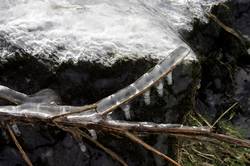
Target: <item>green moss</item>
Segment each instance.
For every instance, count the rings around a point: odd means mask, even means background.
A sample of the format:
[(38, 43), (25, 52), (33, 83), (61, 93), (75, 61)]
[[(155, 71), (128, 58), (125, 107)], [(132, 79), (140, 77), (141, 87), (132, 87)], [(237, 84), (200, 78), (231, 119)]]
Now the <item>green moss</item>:
[(244, 138), (245, 132), (245, 131), (237, 127), (232, 125), (231, 122), (224, 121), (220, 121), (222, 122), (219, 122), (219, 125), (223, 132), (224, 133), (228, 135), (236, 136), (236, 137), (240, 138)]
[[(184, 139), (180, 141), (183, 143), (180, 146), (180, 157), (179, 162), (184, 166), (198, 166), (202, 165), (207, 166), (246, 166), (250, 164), (250, 148), (246, 148), (238, 147), (234, 145), (230, 145), (226, 143), (216, 143), (201, 141), (197, 141)], [(218, 125), (220, 128), (220, 132), (229, 135), (240, 138), (244, 138), (244, 131), (240, 130), (227, 121), (220, 121)], [(204, 125), (208, 122), (204, 122), (201, 117), (194, 113), (188, 113), (185, 118), (185, 122), (187, 125), (198, 126)]]

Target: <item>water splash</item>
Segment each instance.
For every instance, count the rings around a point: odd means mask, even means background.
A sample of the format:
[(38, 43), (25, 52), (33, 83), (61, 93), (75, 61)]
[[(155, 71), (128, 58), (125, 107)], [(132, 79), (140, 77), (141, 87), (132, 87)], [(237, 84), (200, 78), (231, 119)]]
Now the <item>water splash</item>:
[[(212, 5), (215, 0), (194, 0), (190, 1), (178, 0), (132, 0), (86, 0), (82, 1), (76, 0), (63, 0), (59, 1), (55, 0), (1, 0), (0, 7), (0, 38), (4, 40), (6, 44), (5, 48), (0, 50), (0, 55), (5, 58), (14, 56), (13, 52), (19, 50), (11, 50), (8, 46), (13, 44), (14, 48), (20, 48), (28, 54), (35, 56), (40, 54), (44, 58), (50, 59), (52, 54), (60, 63), (71, 59), (75, 62), (80, 60), (94, 62), (109, 66), (113, 64), (118, 60), (127, 57), (131, 59), (146, 57), (153, 54), (153, 58), (158, 59), (163, 59), (170, 52), (181, 44), (185, 44), (179, 37), (178, 30), (183, 29), (191, 29), (191, 24), (193, 17), (200, 18), (200, 20), (205, 20), (203, 10), (204, 6)], [(109, 56), (111, 52), (118, 56)]]

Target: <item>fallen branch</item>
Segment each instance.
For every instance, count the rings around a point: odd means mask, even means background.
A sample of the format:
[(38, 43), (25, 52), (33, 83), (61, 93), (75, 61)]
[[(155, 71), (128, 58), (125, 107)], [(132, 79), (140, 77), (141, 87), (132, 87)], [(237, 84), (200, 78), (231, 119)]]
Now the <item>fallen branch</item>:
[[(95, 121), (94, 115), (90, 116), (90, 119), (87, 120), (87, 117), (85, 117), (86, 121), (68, 121), (67, 118), (63, 119), (57, 119), (54, 121), (50, 121), (50, 119), (44, 119), (32, 118), (29, 114), (29, 118), (26, 118), (25, 115), (21, 116), (17, 116), (7, 115), (8, 119), (22, 122), (35, 124), (34, 123), (44, 122), (48, 125), (54, 125), (57, 123), (63, 126), (78, 127), (82, 127), (90, 129), (102, 130), (112, 132), (118, 132), (122, 133), (126, 131), (129, 131), (145, 133), (163, 133), (174, 136), (179, 137), (185, 136), (191, 138), (200, 137), (204, 137), (214, 139), (239, 146), (244, 147), (250, 148), (250, 141), (229, 136), (223, 134), (213, 133), (210, 127), (184, 126), (180, 124), (159, 124), (147, 122), (132, 122), (113, 120), (105, 119), (105, 118)], [(0, 117), (3, 116), (0, 111)], [(205, 140), (203, 141), (210, 141), (209, 139)], [(96, 117), (103, 118), (98, 116)]]
[[(58, 105), (58, 97), (52, 90), (43, 90), (33, 95), (29, 96), (0, 85), (0, 98), (4, 99), (17, 105), (13, 106), (0, 106), (0, 120), (8, 122), (15, 120), (16, 122), (33, 123), (41, 123), (41, 122), (64, 129), (71, 128), (81, 128), (101, 130), (110, 132), (110, 134), (115, 133), (122, 133), (134, 141), (142, 145), (147, 149), (161, 156), (167, 160), (177, 165), (179, 164), (147, 144), (129, 132), (152, 133), (163, 133), (176, 136), (177, 137), (182, 136), (191, 138), (200, 137), (210, 138), (245, 147), (250, 147), (250, 143), (248, 140), (244, 140), (220, 134), (214, 133), (210, 127), (206, 127), (184, 126), (180, 124), (158, 124), (150, 122), (131, 122), (115, 120), (111, 119), (108, 115), (117, 108), (122, 106), (144, 93), (153, 86), (158, 84), (165, 77), (172, 72), (175, 67), (189, 54), (190, 50), (182, 46), (180, 46), (169, 55), (170, 59), (165, 59), (133, 83), (117, 92), (93, 104), (84, 106), (68, 106)], [(125, 166), (126, 164), (119, 156), (99, 143), (78, 130), (79, 131), (75, 133), (78, 137), (80, 132), (82, 136), (91, 141), (108, 153), (115, 159)], [(21, 145), (17, 141), (16, 145)], [(27, 154), (25, 160), (27, 160)]]

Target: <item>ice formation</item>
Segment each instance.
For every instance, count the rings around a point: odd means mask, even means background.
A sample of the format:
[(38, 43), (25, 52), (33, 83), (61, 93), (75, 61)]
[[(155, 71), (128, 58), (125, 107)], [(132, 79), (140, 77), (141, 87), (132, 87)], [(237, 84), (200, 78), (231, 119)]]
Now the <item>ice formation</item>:
[(164, 78), (167, 73), (170, 74), (169, 71), (172, 67), (181, 62), (184, 58), (188, 56), (191, 50), (183, 46), (180, 46), (168, 55), (168, 58), (166, 58), (158, 64), (148, 72), (141, 76), (140, 78), (130, 85), (111, 95), (101, 100), (97, 103), (97, 111), (99, 112), (103, 112), (114, 109), (120, 105), (121, 104), (125, 103), (131, 99), (133, 97), (138, 95), (142, 93), (144, 93), (144, 99), (146, 104), (149, 105), (150, 103), (150, 95), (149, 88), (156, 84)]
[(131, 119), (130, 106), (130, 104), (123, 104), (125, 105), (121, 105), (121, 109), (122, 109), (125, 115), (126, 120), (127, 119)]
[(150, 97), (150, 90), (147, 90), (143, 95), (145, 104), (148, 105), (150, 105), (151, 102)]
[(164, 94), (164, 81), (163, 80), (159, 81), (159, 82), (156, 87), (157, 92), (160, 97), (162, 97)]
[(172, 85), (173, 83), (172, 72), (170, 72), (167, 76), (166, 78), (167, 82), (168, 85)]

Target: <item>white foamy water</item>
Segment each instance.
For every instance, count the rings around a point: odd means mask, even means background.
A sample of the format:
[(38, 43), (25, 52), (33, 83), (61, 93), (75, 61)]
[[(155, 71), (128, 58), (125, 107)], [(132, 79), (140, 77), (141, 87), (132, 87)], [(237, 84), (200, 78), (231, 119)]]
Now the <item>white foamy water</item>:
[[(80, 60), (100, 63), (109, 66), (113, 64), (118, 60), (122, 58), (129, 58), (133, 59), (150, 56), (155, 59), (161, 59), (181, 44), (185, 44), (180, 38), (177, 31), (181, 29), (191, 29), (191, 22), (195, 16), (205, 21), (202, 6), (208, 6), (213, 0), (129, 0), (35, 0), (1, 0), (0, 7), (0, 37), (28, 53), (34, 56), (38, 55), (48, 59), (53, 55), (58, 62), (63, 62), (71, 59), (76, 62)], [(13, 51), (3, 47), (0, 51), (0, 56), (3, 58), (13, 55)]]

